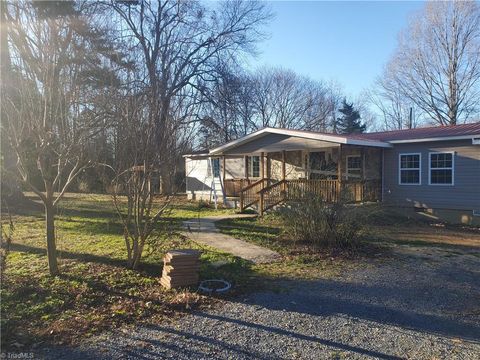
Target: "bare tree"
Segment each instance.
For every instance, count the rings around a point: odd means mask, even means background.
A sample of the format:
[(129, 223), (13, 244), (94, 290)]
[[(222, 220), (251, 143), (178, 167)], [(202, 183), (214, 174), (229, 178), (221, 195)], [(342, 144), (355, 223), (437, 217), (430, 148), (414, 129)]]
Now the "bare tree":
[(366, 106), (369, 105), (374, 108), (381, 119), (380, 129), (385, 131), (392, 130), (414, 128), (418, 126), (421, 120), (415, 105), (411, 100), (402, 93), (396, 85), (389, 82), (384, 78), (379, 78), (376, 82), (375, 87), (371, 90), (365, 92), (363, 96)]
[[(47, 253), (50, 273), (54, 275), (58, 273), (55, 238), (55, 208), (66, 191), (81, 171), (91, 164), (83, 150), (86, 139), (98, 131), (100, 116), (92, 110), (99, 88), (110, 75), (99, 66), (99, 55), (94, 44), (103, 44), (99, 31), (91, 26), (87, 19), (91, 19), (93, 9), (71, 2), (57, 3), (20, 1), (7, 4), (4, 11), (11, 61), (10, 81), (15, 81), (16, 87), (4, 87), (2, 93), (2, 130), (6, 133), (17, 160), (16, 169), (9, 169), (39, 197), (45, 208)], [(98, 75), (102, 78), (100, 86)]]
[(307, 85), (302, 78), (292, 71), (278, 68), (260, 68), (255, 75), (254, 100), (256, 107), (258, 118), (257, 124), (260, 128), (265, 127), (300, 128), (305, 113), (311, 105), (305, 95)]
[(339, 84), (334, 82), (326, 83), (320, 82), (316, 82), (312, 90), (313, 106), (309, 111), (305, 120), (304, 128), (308, 130), (326, 132), (335, 130), (336, 119), (338, 110), (340, 107), (344, 98), (342, 90)]
[(480, 101), (480, 8), (477, 2), (472, 1), (428, 2), (425, 6), (424, 10), (415, 17), (406, 31), (400, 36), (399, 45), (395, 55), (389, 64), (384, 80), (396, 87), (399, 94), (408, 98), (435, 122), (440, 125), (455, 124), (467, 120), (474, 114), (478, 113)]
[(279, 68), (261, 68), (252, 75), (253, 97), (253, 102), (255, 106), (256, 116), (255, 124), (257, 128), (272, 127), (292, 128), (325, 131), (330, 129), (335, 119), (335, 113), (341, 102), (342, 97), (337, 86), (313, 80), (307, 77), (299, 75), (292, 71)]
[(202, 110), (203, 115), (201, 121), (202, 146), (209, 148), (232, 140), (248, 134), (255, 126), (254, 122), (256, 114), (254, 104), (253, 94), (254, 90), (251, 76), (238, 67), (231, 64), (223, 64), (218, 66), (218, 74), (216, 78), (207, 89), (204, 106)]
[(176, 156), (188, 142), (194, 123), (199, 120), (194, 108), (200, 109), (202, 98), (209, 83), (215, 81), (217, 73), (216, 65), (223, 59), (235, 60), (240, 54), (254, 51), (255, 43), (262, 38), (261, 26), (271, 17), (261, 2), (233, 0), (219, 3), (217, 8), (207, 7), (196, 1), (158, 0), (133, 2), (113, 1), (109, 4), (118, 16), (114, 19), (119, 41), (127, 42), (131, 49), (136, 68), (131, 77), (126, 93), (126, 104), (130, 104), (128, 108), (121, 108), (124, 114), (118, 128), (122, 145), (128, 150), (115, 165), (117, 184), (127, 194), (127, 211), (122, 211), (119, 196), (114, 198), (124, 225), (124, 231), (130, 267), (137, 268), (141, 260), (142, 252), (168, 205), (168, 197), (161, 205), (154, 201), (149, 184), (155, 175), (168, 176), (175, 167)]

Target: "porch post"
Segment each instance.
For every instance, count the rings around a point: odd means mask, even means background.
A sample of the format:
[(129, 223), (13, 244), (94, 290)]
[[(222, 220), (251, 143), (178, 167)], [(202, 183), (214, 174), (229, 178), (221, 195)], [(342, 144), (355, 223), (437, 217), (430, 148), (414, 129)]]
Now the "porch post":
[(283, 183), (282, 186), (282, 190), (285, 190), (286, 188), (285, 184), (286, 174), (286, 152), (284, 149), (282, 152), (282, 179)]
[(365, 154), (365, 150), (363, 146), (361, 149), (361, 154), (362, 172), (362, 182), (366, 180), (365, 173), (366, 168), (365, 165), (365, 160), (366, 158)]
[(259, 205), (259, 215), (262, 216), (263, 216), (264, 208), (264, 193), (262, 192), (260, 192)]
[(340, 199), (341, 194), (342, 190), (342, 144), (340, 144), (339, 148), (339, 152), (337, 170), (337, 201), (341, 200)]
[(222, 164), (223, 168), (222, 173), (223, 183), (225, 183), (226, 175), (226, 157), (227, 156), (223, 155), (222, 160)]
[(270, 156), (268, 152), (266, 155), (266, 176), (267, 180), (271, 178), (271, 173)]
[(245, 172), (245, 177), (248, 181), (249, 176), (248, 178), (248, 156), (244, 156), (244, 160)]
[[(264, 152), (261, 152), (260, 161), (260, 165), (261, 179), (264, 180), (265, 178), (265, 167), (264, 160), (265, 162), (264, 156)], [(262, 182), (262, 190), (264, 187), (264, 182)]]
[(365, 162), (365, 149), (362, 145), (361, 150), (361, 155), (362, 173), (360, 190), (361, 192), (360, 197), (360, 201), (362, 201), (362, 203), (365, 199), (365, 193), (367, 193), (366, 182), (365, 169), (366, 171)]

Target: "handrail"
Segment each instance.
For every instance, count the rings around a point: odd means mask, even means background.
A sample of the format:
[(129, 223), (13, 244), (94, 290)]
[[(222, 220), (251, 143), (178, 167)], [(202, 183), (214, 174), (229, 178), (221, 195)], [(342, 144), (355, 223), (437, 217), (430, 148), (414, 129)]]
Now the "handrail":
[(283, 201), (286, 200), (285, 191), (287, 180), (281, 180), (277, 182), (260, 190), (259, 195), (260, 195), (259, 204), (259, 210), (261, 217), (265, 211), (269, 209)]
[(257, 185), (267, 179), (259, 179), (258, 181), (254, 182), (247, 186), (243, 188), (242, 187), (242, 192), (248, 190), (256, 185)]
[(247, 186), (241, 190), (240, 195), (240, 208), (242, 212), (248, 207), (258, 202), (259, 198), (259, 192), (264, 186), (265, 180), (268, 184), (269, 179), (259, 179), (259, 180)]
[(260, 190), (260, 193), (264, 193), (267, 192), (272, 189), (278, 186), (279, 185), (287, 182), (287, 180), (281, 180), (279, 181), (274, 183)]

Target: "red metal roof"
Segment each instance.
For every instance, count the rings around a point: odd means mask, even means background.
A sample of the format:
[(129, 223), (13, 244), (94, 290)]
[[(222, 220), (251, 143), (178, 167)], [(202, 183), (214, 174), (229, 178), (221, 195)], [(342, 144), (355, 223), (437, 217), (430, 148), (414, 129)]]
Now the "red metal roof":
[(358, 134), (349, 134), (348, 137), (359, 139), (381, 141), (409, 140), (420, 139), (424, 139), (461, 136), (480, 135), (480, 122), (465, 124), (458, 125), (444, 126), (428, 127), (411, 129), (397, 130), (382, 132), (378, 132)]
[[(463, 137), (472, 137), (480, 136), (480, 122), (473, 123), (447, 126), (426, 127), (411, 129), (395, 130), (391, 131), (354, 134), (340, 134), (303, 130), (275, 128), (266, 128), (262, 129), (236, 140), (234, 140), (215, 149), (212, 150), (218, 152), (227, 146), (234, 146), (243, 139), (251, 141), (253, 140), (252, 136), (275, 131), (280, 131), (308, 134), (312, 136), (319, 135), (324, 135), (333, 137), (367, 142), (362, 145), (373, 146), (379, 146), (386, 145), (391, 141), (421, 142), (423, 140), (448, 138)], [(203, 153), (196, 156), (208, 155)], [(183, 156), (192, 156), (193, 154)]]

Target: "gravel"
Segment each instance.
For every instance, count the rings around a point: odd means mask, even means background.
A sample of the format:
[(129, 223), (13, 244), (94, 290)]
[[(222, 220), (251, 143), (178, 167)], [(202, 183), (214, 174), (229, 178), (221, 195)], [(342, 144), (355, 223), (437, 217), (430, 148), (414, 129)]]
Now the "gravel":
[(116, 330), (88, 340), (77, 348), (59, 347), (41, 350), (40, 357), (52, 359), (124, 359), (131, 358), (154, 359), (162, 358), (173, 359), (347, 359), (368, 358), (391, 359), (403, 358), (422, 359), (480, 359), (480, 260), (478, 254), (426, 248), (404, 247), (394, 259), (375, 261), (344, 272), (333, 278), (297, 281), (279, 281), (275, 291), (260, 291), (234, 301), (224, 301), (213, 309), (193, 313), (171, 324), (145, 325), (132, 329)]

